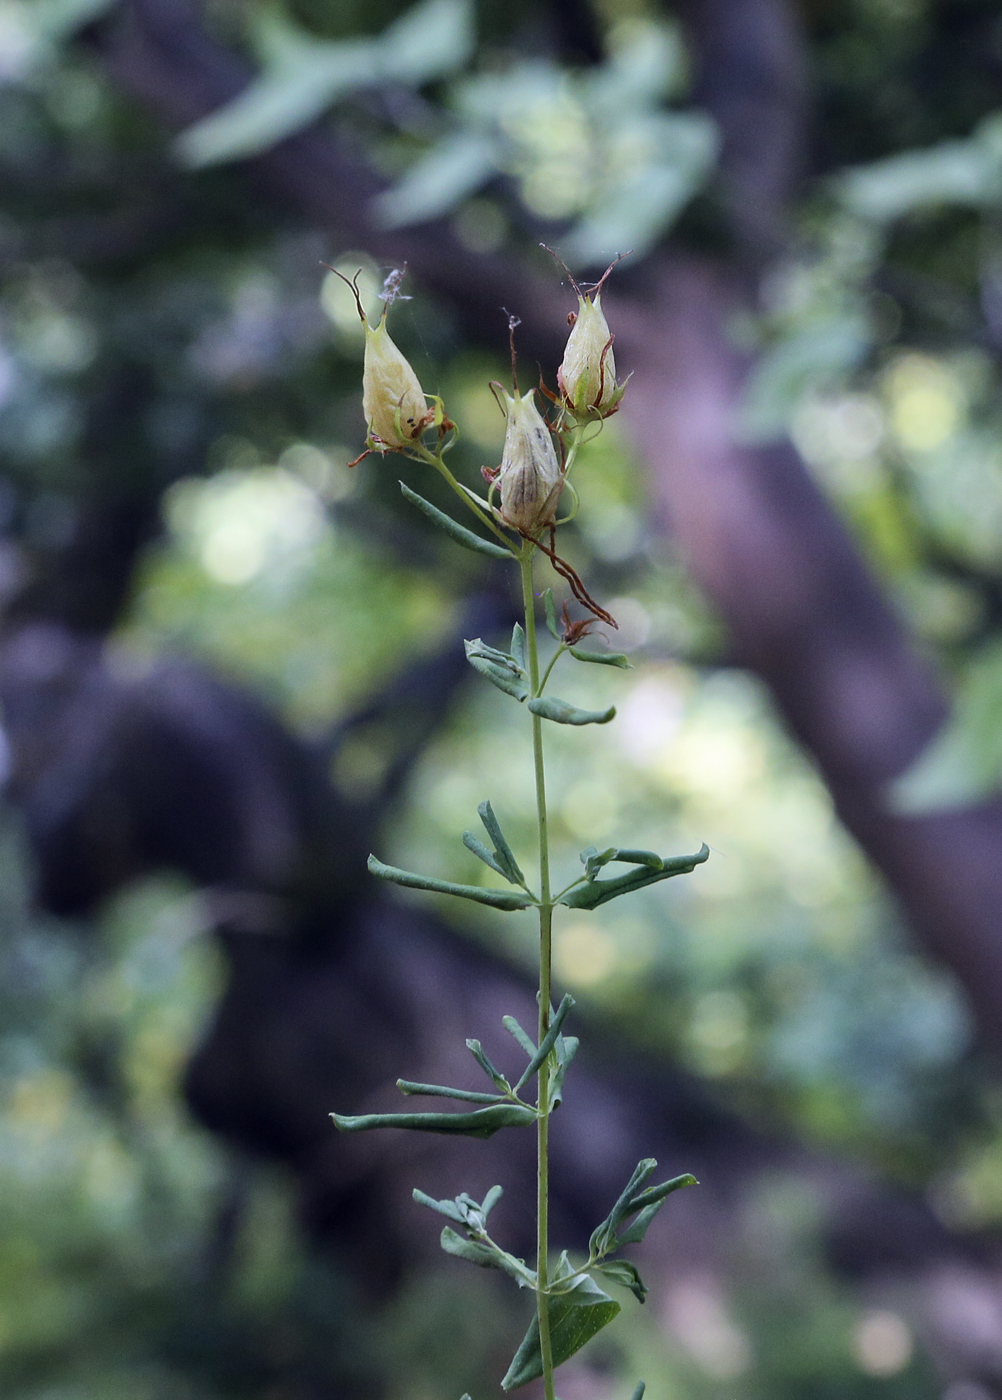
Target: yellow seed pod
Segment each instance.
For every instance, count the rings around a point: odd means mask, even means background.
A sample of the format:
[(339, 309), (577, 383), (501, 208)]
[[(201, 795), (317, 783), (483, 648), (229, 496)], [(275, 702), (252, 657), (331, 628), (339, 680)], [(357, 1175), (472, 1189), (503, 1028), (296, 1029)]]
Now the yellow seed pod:
[(406, 447), (417, 438), (432, 418), (420, 383), (411, 365), (390, 337), (385, 324), (386, 310), (375, 327), (365, 321), (365, 345), (363, 369), (363, 408), (368, 427), (369, 445), (379, 452)]
[(497, 478), (500, 501), (500, 514), (504, 522), (531, 536), (554, 522), (556, 509), (564, 480), (550, 431), (535, 405), (535, 391), (531, 390), (523, 396), (510, 394), (499, 385), (503, 398), (507, 424), (501, 464)]

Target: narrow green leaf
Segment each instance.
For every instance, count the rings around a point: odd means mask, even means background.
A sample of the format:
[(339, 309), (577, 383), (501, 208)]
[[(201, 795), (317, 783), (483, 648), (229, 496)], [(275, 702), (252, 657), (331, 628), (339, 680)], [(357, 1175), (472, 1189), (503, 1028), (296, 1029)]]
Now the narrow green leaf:
[(503, 1196), (503, 1188), (499, 1185), (494, 1185), (487, 1193), (484, 1198), (481, 1208), (481, 1215), (485, 1222), (494, 1207)]
[(523, 874), (500, 827), (489, 800), (484, 800), (478, 807), (478, 814), (494, 845), (494, 855), (499, 864), (504, 867), (513, 883), (525, 884)]
[(511, 655), (524, 670), (526, 665), (525, 654), (525, 643), (524, 632), (520, 624), (516, 622), (513, 629), (510, 650)]
[(624, 849), (620, 848), (615, 859), (621, 862), (645, 866), (656, 871), (664, 869), (664, 859), (654, 852), (636, 849)]
[(562, 642), (562, 637), (557, 622), (553, 598), (552, 589), (548, 589), (542, 594), (547, 628), (551, 634), (558, 642)]
[[(595, 1286), (596, 1296), (578, 1302), (576, 1294), (551, 1299), (549, 1306), (550, 1335), (554, 1366), (558, 1366), (574, 1354), (620, 1313), (621, 1306)], [(505, 1392), (518, 1388), (543, 1375), (539, 1340), (538, 1317), (535, 1316), (501, 1384)]]
[(554, 1015), (547, 1033), (515, 1086), (516, 1093), (536, 1074), (547, 1058), (555, 1043), (563, 1023), (575, 1003), (573, 997), (567, 993), (562, 1000), (559, 1007)]
[(625, 654), (591, 652), (575, 646), (567, 648), (571, 655), (580, 661), (616, 667), (622, 669), (632, 669), (632, 664)]
[(698, 1184), (696, 1178), (690, 1174), (684, 1174), (658, 1186), (647, 1190), (634, 1197), (626, 1214), (623, 1218), (639, 1210), (635, 1220), (626, 1230), (618, 1232), (618, 1246), (642, 1242), (650, 1225), (669, 1194), (684, 1187)]
[(373, 854), (368, 857), (368, 870), (374, 875), (406, 887), (453, 895), (507, 911), (522, 910), (536, 902), (527, 893), (486, 889), (458, 884), (409, 872), (386, 865), (378, 860)]
[(489, 1058), (483, 1050), (479, 1040), (473, 1039), (466, 1039), (466, 1045), (485, 1073), (503, 1093), (507, 1093), (510, 1087), (506, 1079), (493, 1065)]
[(474, 834), (468, 831), (464, 831), (462, 839), (465, 846), (482, 861), (498, 874), (512, 883), (516, 883), (497, 860), (494, 856)]
[(409, 1096), (418, 1095), (441, 1097), (462, 1101), (484, 1104), (503, 1102), (504, 1096), (485, 1092), (460, 1090), (442, 1086), (425, 1084), (398, 1079), (395, 1084), (402, 1093)]
[(625, 1260), (610, 1260), (600, 1266), (599, 1272), (605, 1277), (618, 1284), (629, 1289), (641, 1304), (644, 1304), (649, 1290), (643, 1281), (635, 1265)]
[(616, 711), (614, 705), (603, 711), (585, 711), (557, 698), (544, 696), (528, 699), (528, 708), (534, 714), (557, 723), (579, 726), (590, 724), (604, 724), (609, 722), (615, 717)]
[(501, 1103), (467, 1113), (372, 1114), (356, 1116), (330, 1115), (339, 1130), (345, 1132), (365, 1131), (381, 1128), (394, 1128), (487, 1138), (501, 1128), (527, 1126), (537, 1122), (536, 1111), (527, 1106)]
[(661, 871), (664, 867), (664, 860), (654, 852), (636, 849), (609, 848), (599, 854), (594, 846), (581, 853), (580, 859), (585, 866), (585, 873), (588, 880), (593, 881), (599, 869), (610, 863), (615, 862), (644, 866), (655, 871)]
[(619, 1234), (615, 1242), (615, 1247), (642, 1242), (650, 1225), (662, 1206), (663, 1202), (657, 1202), (641, 1211), (625, 1231)]
[(511, 658), (506, 658), (505, 654), (486, 648), (480, 639), (464, 641), (467, 659), (473, 667), (498, 688), (517, 699), (521, 703), (528, 698), (530, 691), (527, 679)]
[(536, 1044), (513, 1016), (506, 1015), (501, 1019), (504, 1027), (531, 1059), (536, 1053)]
[(656, 1159), (648, 1158), (640, 1161), (631, 1176), (609, 1214), (596, 1228), (592, 1233), (589, 1244), (590, 1255), (594, 1258), (602, 1257), (618, 1246), (617, 1229), (622, 1220), (629, 1216), (631, 1199), (656, 1168), (657, 1164)]
[(496, 559), (511, 559), (512, 551), (501, 545), (484, 539), (460, 524), (426, 500), (401, 481), (400, 485), (401, 491), (405, 498), (417, 507), (456, 542), (469, 549)]
[(639, 1190), (657, 1167), (657, 1159), (647, 1158), (640, 1161), (627, 1184), (610, 1213), (609, 1219), (614, 1228), (637, 1208), (634, 1203)]
[(412, 1192), (412, 1196), (416, 1203), (423, 1205), (433, 1210), (460, 1225), (464, 1223), (463, 1216), (454, 1200), (437, 1200), (415, 1187)]
[(631, 1211), (639, 1209), (655, 1203), (659, 1203), (676, 1190), (690, 1186), (699, 1184), (696, 1178), (690, 1173), (685, 1173), (655, 1187), (649, 1188), (633, 1198), (631, 1202)]
[(605, 880), (596, 879), (590, 882), (576, 886), (567, 892), (558, 902), (569, 908), (592, 909), (612, 899), (674, 876), (691, 872), (698, 865), (706, 861), (709, 855), (709, 848), (704, 844), (696, 855), (665, 858), (661, 870), (639, 867), (621, 876)]
[[(644, 1381), (640, 1381), (634, 1391), (631, 1397), (631, 1400), (643, 1400), (646, 1388), (646, 1385)], [(470, 1397), (464, 1396), (461, 1400), (470, 1400)]]
[(551, 1090), (550, 1097), (551, 1107), (556, 1108), (562, 1100), (563, 1086), (567, 1071), (577, 1052), (580, 1042), (577, 1037), (561, 1037), (557, 1039), (556, 1045), (559, 1062), (558, 1067), (551, 1081)]

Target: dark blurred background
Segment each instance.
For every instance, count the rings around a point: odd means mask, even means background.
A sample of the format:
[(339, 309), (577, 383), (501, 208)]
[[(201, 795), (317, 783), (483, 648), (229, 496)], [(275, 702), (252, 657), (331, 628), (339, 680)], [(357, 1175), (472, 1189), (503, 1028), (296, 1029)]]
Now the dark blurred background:
[(468, 882), (479, 877), (457, 837), (489, 795), (519, 851), (531, 852), (530, 779), (519, 712), (464, 668), (460, 639), (511, 627), (510, 581), (437, 534), (398, 495), (398, 477), (441, 501), (420, 468), (395, 456), (348, 469), (361, 447), (361, 330), (349, 295), (321, 262), (355, 273), (370, 311), (391, 268), (410, 267), (391, 332), (464, 431), (453, 461), (469, 483), (498, 459), (503, 427), (486, 382), (506, 372), (506, 307), (521, 317), (520, 351), (552, 383), (574, 298), (539, 242), (554, 244), (581, 278), (631, 248), (604, 298), (628, 398), (577, 466), (582, 505), (564, 551), (615, 615), (634, 670), (573, 677), (578, 703), (620, 706), (609, 729), (551, 736), (556, 851), (567, 868), (593, 842), (714, 852), (695, 875), (558, 925), (556, 972), (576, 998), (585, 1051), (557, 1123), (556, 1235), (580, 1246), (643, 1154), (704, 1183), (670, 1202), (644, 1253), (653, 1296), (562, 1371), (562, 1400), (624, 1398), (643, 1374), (653, 1400), (988, 1400), (1002, 1394), (1002, 374), (1002, 15), (989, 0), (290, 0), (0, 0), (0, 693), (4, 795), (0, 830), (0, 1391), (12, 1400), (424, 1400), (492, 1390), (525, 1326), (524, 1302), (444, 1255), (409, 1194), (506, 1186), (498, 1230), (516, 1250), (530, 1249), (531, 1145), (514, 1132), (481, 1144), (337, 1138), (326, 1114), (393, 1103), (392, 1079), (466, 1075), (466, 1035), (503, 1060), (501, 1014), (531, 1015), (532, 940), (522, 918), (389, 895), (365, 876), (366, 853)]

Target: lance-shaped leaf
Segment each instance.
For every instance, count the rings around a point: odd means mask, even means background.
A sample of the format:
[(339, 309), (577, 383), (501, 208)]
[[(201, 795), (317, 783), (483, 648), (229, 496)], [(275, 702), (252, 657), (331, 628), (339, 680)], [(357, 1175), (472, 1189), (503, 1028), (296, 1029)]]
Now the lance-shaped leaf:
[(557, 723), (579, 726), (590, 724), (604, 724), (609, 722), (615, 717), (616, 709), (612, 706), (603, 711), (586, 711), (557, 698), (544, 696), (528, 699), (528, 709), (534, 714)]
[(502, 1024), (531, 1059), (536, 1053), (536, 1044), (521, 1026), (517, 1019), (509, 1015), (505, 1015), (502, 1019)]
[(383, 1128), (395, 1128), (454, 1135), (488, 1138), (502, 1128), (528, 1126), (538, 1121), (535, 1110), (527, 1106), (508, 1103), (500, 1103), (467, 1113), (391, 1113), (350, 1116), (330, 1114), (338, 1130), (345, 1132), (365, 1131)]
[(626, 655), (617, 653), (603, 653), (589, 651), (572, 645), (569, 649), (571, 655), (580, 661), (616, 667), (622, 669), (632, 669), (632, 665)]
[(558, 1036), (555, 1046), (559, 1063), (550, 1084), (550, 1108), (556, 1108), (562, 1100), (563, 1086), (567, 1071), (577, 1052), (580, 1042), (577, 1037), (570, 1037)]
[(456, 542), (466, 548), (495, 559), (511, 559), (512, 551), (500, 544), (484, 539), (457, 522), (422, 497), (401, 481), (400, 486), (402, 494)]
[(418, 1095), (440, 1097), (461, 1101), (488, 1104), (502, 1102), (506, 1096), (484, 1092), (453, 1089), (449, 1087), (421, 1083), (397, 1079), (396, 1086), (404, 1095), (411, 1096)]
[(562, 637), (558, 626), (553, 598), (552, 589), (547, 589), (543, 595), (544, 609), (547, 629), (558, 642), (562, 642)]
[(510, 648), (510, 654), (524, 670), (526, 663), (524, 630), (517, 621), (514, 625)]
[(643, 1281), (635, 1265), (627, 1260), (611, 1260), (602, 1264), (599, 1271), (603, 1276), (620, 1285), (629, 1289), (641, 1304), (644, 1304), (649, 1290)]
[(405, 871), (382, 863), (374, 855), (370, 855), (367, 864), (371, 874), (405, 887), (452, 895), (507, 911), (523, 910), (536, 902), (525, 892), (486, 889), (456, 883)]
[(691, 872), (698, 865), (706, 861), (709, 855), (709, 848), (704, 844), (699, 852), (694, 855), (664, 858), (661, 869), (657, 870), (642, 865), (621, 876), (607, 879), (594, 879), (574, 887), (566, 892), (558, 902), (570, 908), (592, 909), (612, 899), (674, 876)]
[[(631, 1400), (643, 1400), (646, 1388), (646, 1384), (644, 1381), (640, 1381), (636, 1387), (631, 1397)], [(470, 1400), (470, 1397), (464, 1396), (461, 1400)]]
[(619, 1245), (639, 1243), (644, 1239), (647, 1229), (660, 1209), (668, 1195), (682, 1188), (698, 1184), (697, 1180), (692, 1174), (686, 1173), (645, 1191), (634, 1197), (628, 1214), (639, 1212), (631, 1225), (624, 1231), (619, 1231)]
[(550, 1026), (539, 1047), (535, 1051), (528, 1065), (514, 1087), (516, 1093), (537, 1073), (554, 1047), (565, 1019), (575, 1004), (570, 994), (566, 994), (552, 1018)]
[[(584, 1278), (572, 1292), (551, 1298), (548, 1309), (553, 1365), (559, 1366), (589, 1341), (621, 1311), (621, 1307), (589, 1278)], [(539, 1338), (538, 1315), (533, 1320), (501, 1384), (505, 1392), (518, 1388), (543, 1375)]]
[(466, 656), (472, 666), (498, 688), (523, 703), (530, 694), (528, 678), (523, 668), (508, 654), (487, 646), (480, 638), (464, 641)]
[(655, 1158), (647, 1158), (640, 1161), (606, 1219), (593, 1231), (590, 1241), (590, 1257), (599, 1258), (617, 1246), (617, 1227), (632, 1213), (630, 1207), (632, 1199), (642, 1188), (644, 1183), (658, 1166)]
[(473, 1039), (466, 1039), (466, 1045), (484, 1072), (494, 1083), (503, 1094), (507, 1094), (510, 1089), (507, 1079), (498, 1071), (484, 1051), (479, 1040)]
[(512, 882), (524, 884), (525, 878), (502, 831), (489, 800), (485, 800), (479, 804), (477, 811), (485, 828), (493, 843), (495, 859)]
[(465, 846), (490, 868), (503, 878), (508, 879), (511, 883), (515, 883), (495, 857), (475, 834), (469, 831), (464, 831), (462, 839)]
[[(590, 1257), (596, 1260), (624, 1244), (641, 1242), (647, 1228), (668, 1195), (681, 1188), (698, 1183), (692, 1174), (684, 1174), (651, 1188), (643, 1189), (644, 1183), (658, 1166), (655, 1158), (641, 1160), (607, 1218), (593, 1231), (590, 1241)], [(635, 1214), (637, 1219), (623, 1231), (622, 1226)]]

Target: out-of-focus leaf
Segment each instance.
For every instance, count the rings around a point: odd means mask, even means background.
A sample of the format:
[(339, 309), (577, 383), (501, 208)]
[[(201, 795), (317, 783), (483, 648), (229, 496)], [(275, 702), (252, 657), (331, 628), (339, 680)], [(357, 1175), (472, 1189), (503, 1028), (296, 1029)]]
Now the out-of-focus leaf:
[(414, 86), (445, 76), (460, 69), (472, 55), (475, 41), (472, 0), (423, 0), (389, 25), (382, 37), (379, 56), (380, 76)]
[(493, 890), (463, 885), (406, 871), (386, 865), (370, 854), (367, 864), (371, 874), (405, 887), (453, 895), (507, 911), (523, 910), (535, 902), (524, 892)]
[(612, 252), (630, 250), (642, 257), (670, 227), (682, 209), (704, 182), (716, 160), (720, 140), (715, 123), (702, 113), (660, 113), (647, 116), (636, 137), (647, 140), (656, 154), (648, 165), (637, 164), (598, 196), (588, 214), (575, 225), (561, 244), (566, 255), (576, 263), (587, 267), (608, 259)]
[(969, 804), (1002, 788), (1002, 644), (989, 648), (970, 665), (961, 683), (951, 717), (907, 770), (890, 785), (889, 798), (897, 811), (912, 814), (949, 809)]
[(968, 140), (943, 142), (922, 150), (908, 151), (844, 173), (835, 184), (842, 203), (858, 216), (885, 224), (915, 211), (949, 205), (978, 208), (995, 206), (1002, 197), (1002, 115), (996, 113), (982, 121)]
[(252, 12), (252, 40), (263, 61), (263, 70), (237, 97), (187, 129), (176, 139), (175, 148), (183, 163), (196, 168), (256, 155), (318, 118), (328, 108), (351, 93), (380, 82), (401, 82), (416, 85), (444, 75), (464, 62), (473, 44), (468, 0), (425, 0), (398, 19), (380, 37), (331, 42), (319, 41), (290, 22), (283, 10), (266, 7)]
[[(620, 1305), (603, 1292), (593, 1280), (586, 1278), (572, 1293), (552, 1298), (549, 1305), (550, 1338), (554, 1365), (559, 1366), (588, 1342), (621, 1311)], [(505, 1392), (518, 1388), (543, 1375), (539, 1340), (538, 1317), (535, 1316), (501, 1384)]]
[(749, 377), (740, 417), (740, 433), (747, 442), (766, 442), (783, 435), (791, 413), (808, 390), (839, 380), (859, 365), (873, 344), (873, 330), (867, 318), (860, 310), (815, 320), (777, 342), (758, 359)]
[(374, 200), (373, 208), (376, 221), (385, 228), (396, 228), (437, 218), (476, 192), (497, 170), (498, 146), (493, 138), (481, 132), (459, 131), (444, 137), (411, 167), (400, 181)]

